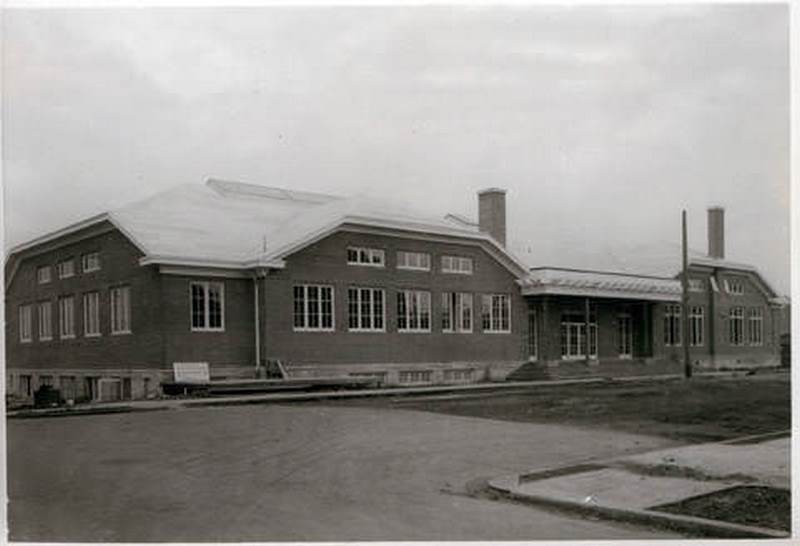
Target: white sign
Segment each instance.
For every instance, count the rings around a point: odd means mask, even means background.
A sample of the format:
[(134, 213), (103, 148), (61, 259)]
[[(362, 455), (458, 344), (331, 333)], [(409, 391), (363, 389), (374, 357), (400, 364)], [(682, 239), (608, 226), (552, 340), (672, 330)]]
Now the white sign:
[(174, 380), (177, 383), (184, 383), (197, 384), (208, 383), (210, 380), (209, 363), (205, 362), (173, 362)]

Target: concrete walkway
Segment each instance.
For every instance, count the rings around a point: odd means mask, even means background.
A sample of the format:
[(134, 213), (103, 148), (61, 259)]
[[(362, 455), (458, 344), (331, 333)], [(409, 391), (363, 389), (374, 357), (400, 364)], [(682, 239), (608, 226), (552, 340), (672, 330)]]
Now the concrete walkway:
[[(37, 417), (111, 413), (173, 409), (195, 407), (254, 404), (373, 397), (386, 397), (430, 394), (487, 392), (536, 387), (553, 387), (565, 385), (600, 383), (612, 381), (659, 381), (680, 379), (683, 375), (677, 374), (630, 376), (618, 378), (594, 377), (554, 380), (517, 381), (455, 385), (442, 385), (407, 387), (319, 391), (313, 390), (301, 392), (294, 391), (239, 395), (231, 395), (193, 398), (166, 398), (117, 402), (96, 402), (70, 407), (13, 410), (6, 413), (7, 417)], [(716, 372), (710, 371), (695, 374), (709, 376), (734, 376), (743, 372)]]
[(492, 488), (518, 500), (596, 514), (623, 521), (637, 521), (648, 524), (666, 526), (690, 532), (725, 537), (786, 537), (785, 532), (656, 511), (654, 507), (737, 486), (756, 485), (790, 489), (790, 438), (785, 437), (766, 441), (711, 443), (659, 450), (611, 460), (585, 467), (542, 470), (525, 474), (502, 476), (489, 481)]

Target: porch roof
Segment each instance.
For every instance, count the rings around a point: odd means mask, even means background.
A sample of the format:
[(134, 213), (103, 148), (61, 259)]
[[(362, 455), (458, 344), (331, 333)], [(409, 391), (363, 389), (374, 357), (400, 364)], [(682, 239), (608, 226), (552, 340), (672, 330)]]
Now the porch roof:
[(681, 301), (681, 282), (670, 278), (588, 270), (546, 267), (531, 269), (529, 275), (521, 281), (522, 295), (562, 295), (607, 298), (631, 299), (649, 301)]

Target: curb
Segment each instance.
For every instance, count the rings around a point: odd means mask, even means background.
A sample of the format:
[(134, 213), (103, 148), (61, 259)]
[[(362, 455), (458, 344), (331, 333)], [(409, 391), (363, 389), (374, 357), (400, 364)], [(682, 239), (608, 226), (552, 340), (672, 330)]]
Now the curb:
[(641, 524), (685, 532), (689, 534), (719, 538), (763, 538), (778, 539), (791, 537), (789, 533), (765, 528), (725, 522), (690, 516), (657, 512), (650, 510), (627, 509), (598, 505), (590, 505), (556, 498), (517, 492), (513, 489), (517, 475), (496, 478), (488, 481), (489, 488), (504, 497), (530, 505), (552, 507), (575, 513), (607, 518), (616, 521)]

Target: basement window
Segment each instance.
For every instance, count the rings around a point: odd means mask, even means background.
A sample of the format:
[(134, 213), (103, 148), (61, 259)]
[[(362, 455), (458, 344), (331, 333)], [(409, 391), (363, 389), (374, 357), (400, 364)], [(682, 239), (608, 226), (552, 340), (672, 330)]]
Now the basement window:
[(224, 331), (224, 286), (222, 282), (190, 282), (191, 290), (191, 331)]

